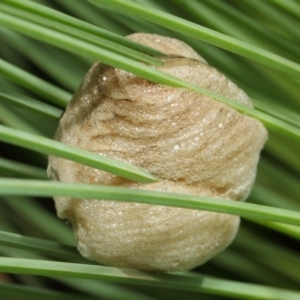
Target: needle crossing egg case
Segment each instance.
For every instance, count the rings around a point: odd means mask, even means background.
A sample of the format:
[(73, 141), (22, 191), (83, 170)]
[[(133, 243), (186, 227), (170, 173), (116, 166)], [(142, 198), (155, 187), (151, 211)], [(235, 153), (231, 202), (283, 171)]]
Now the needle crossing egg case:
[[(68, 183), (87, 183), (175, 193), (193, 194), (201, 196), (221, 198), (225, 201), (242, 201), (246, 199), (254, 182), (260, 152), (267, 138), (267, 131), (259, 121), (238, 112), (234, 109), (207, 96), (182, 88), (177, 88), (153, 83), (122, 70), (99, 63), (95, 63), (85, 77), (83, 82), (74, 96), (60, 122), (55, 139), (64, 143), (143, 168), (159, 178), (159, 182), (148, 184), (136, 183), (126, 179), (64, 159), (50, 156), (48, 172), (52, 179)], [(187, 270), (202, 264), (227, 247), (235, 237), (240, 221), (239, 216), (188, 209), (113, 201), (80, 199), (68, 197), (54, 197), (58, 216), (69, 220), (72, 225), (80, 253), (87, 258), (111, 266), (124, 267), (155, 271), (174, 271)], [(178, 40), (151, 34), (138, 33), (129, 36), (128, 38), (159, 50), (169, 55), (162, 59), (164, 64), (156, 69), (221, 94), (228, 98), (252, 107), (251, 103), (246, 94), (219, 72), (204, 61), (192, 48)]]

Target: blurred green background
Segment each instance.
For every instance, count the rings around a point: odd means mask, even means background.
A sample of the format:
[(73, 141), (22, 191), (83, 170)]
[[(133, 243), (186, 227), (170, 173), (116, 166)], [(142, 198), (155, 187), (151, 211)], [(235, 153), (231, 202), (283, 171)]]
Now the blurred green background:
[[(104, 7), (97, 7), (85, 0), (45, 0), (36, 2), (123, 36), (136, 32), (144, 32), (155, 33), (180, 39), (189, 44), (213, 66), (225, 74), (253, 98), (255, 107), (289, 123), (299, 129), (300, 125), (300, 91), (299, 78), (290, 76), (247, 58), (219, 48), (184, 34), (155, 24), (122, 12)], [(238, 39), (298, 63), (300, 62), (300, 5), (298, 1), (223, 0), (181, 1), (138, 0), (143, 6), (158, 9)], [(243, 219), (239, 233), (236, 239), (228, 249), (194, 271), (198, 273), (235, 281), (300, 291), (300, 227), (283, 224)], [(80, 56), (25, 36), (0, 26), (0, 88), (18, 93), (54, 105), (38, 88), (31, 88), (30, 84), (6, 73), (4, 63), (9, 63), (50, 84), (49, 89), (55, 86), (62, 99), (70, 99), (93, 62), (91, 58)], [(256, 184), (248, 201), (254, 203), (300, 211), (300, 186), (299, 182), (300, 168), (300, 142), (292, 140), (271, 132), (258, 168)], [(3, 274), (0, 278), (0, 282), (15, 283), (28, 287), (63, 292), (62, 297), (73, 294), (92, 299), (226, 299), (257, 299), (253, 295), (245, 296), (214, 292), (210, 295), (190, 289), (180, 291), (167, 285), (157, 288), (145, 285), (106, 283), (99, 281), (66, 278), (62, 279), (18, 274), (11, 275)], [(69, 226), (56, 217), (52, 199), (36, 199), (25, 197), (2, 196), (0, 203), (0, 230), (63, 243), (70, 245), (76, 245)], [(2, 142), (0, 142), (0, 176), (4, 178), (46, 178), (47, 157), (43, 154)], [(58, 120), (8, 103), (1, 95), (0, 100), (0, 123), (7, 126), (52, 138), (57, 127)], [(0, 255), (6, 257), (56, 260), (51, 256), (7, 246), (0, 242)], [(1, 298), (1, 285), (0, 288), (0, 299), (34, 299), (32, 294), (21, 291), (18, 297), (7, 294)], [(57, 102), (56, 107), (63, 109), (63, 105)], [(48, 294), (50, 298), (60, 296)], [(33, 84), (38, 87), (40, 82)]]

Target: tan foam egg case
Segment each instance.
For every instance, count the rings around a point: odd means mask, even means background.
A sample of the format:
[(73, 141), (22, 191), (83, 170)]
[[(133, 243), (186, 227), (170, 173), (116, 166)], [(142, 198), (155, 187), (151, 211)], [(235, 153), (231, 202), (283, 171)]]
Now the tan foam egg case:
[[(81, 165), (71, 161), (55, 157), (49, 157), (49, 174), (52, 179), (72, 183), (85, 183), (120, 186), (141, 189), (223, 198), (227, 201), (242, 201), (247, 197), (255, 179), (260, 152), (267, 138), (267, 131), (258, 120), (245, 116), (228, 106), (196, 92), (153, 83), (129, 73), (100, 63), (95, 63), (85, 77), (83, 82), (74, 96), (60, 122), (55, 138), (64, 143), (141, 167), (159, 178), (159, 182), (148, 184), (139, 184), (102, 171)], [(234, 238), (239, 226), (239, 217), (231, 215), (195, 210), (135, 203), (99, 200), (90, 200), (62, 197), (56, 197), (55, 201), (58, 217), (69, 220), (73, 227), (79, 250), (83, 256), (107, 265), (157, 271), (172, 271), (187, 270), (205, 262), (228, 246)], [(246, 94), (224, 76), (208, 64), (191, 48), (181, 41), (156, 35), (138, 33), (127, 37), (170, 55), (163, 59), (164, 65), (156, 69), (222, 94), (235, 101), (252, 106)]]

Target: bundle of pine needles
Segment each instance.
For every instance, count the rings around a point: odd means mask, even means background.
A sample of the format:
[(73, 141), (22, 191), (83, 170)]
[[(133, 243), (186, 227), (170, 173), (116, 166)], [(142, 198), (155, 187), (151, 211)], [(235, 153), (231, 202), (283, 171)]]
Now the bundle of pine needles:
[[(0, 185), (0, 299), (7, 299), (201, 299), (261, 299), (300, 300), (300, 200), (300, 149), (300, 53), (300, 3), (295, 0), (229, 0), (171, 0), (167, 1), (151, 0), (2, 0), (0, 4)], [(109, 160), (100, 161), (89, 153), (54, 142), (52, 138), (63, 110), (93, 62), (98, 61), (120, 68), (155, 82), (189, 88), (188, 84), (157, 72), (150, 66), (161, 64), (152, 50), (133, 43), (122, 37), (133, 32), (149, 32), (177, 38), (189, 44), (210, 63), (248, 93), (255, 106), (255, 110), (235, 107), (244, 113), (261, 120), (269, 130), (270, 136), (262, 155), (254, 188), (247, 203), (233, 203), (228, 206), (199, 197), (195, 199), (179, 199), (164, 194), (160, 198), (148, 197), (147, 203), (209, 210), (241, 215), (243, 219), (240, 231), (232, 246), (209, 262), (190, 272), (158, 275), (97, 265), (85, 260), (78, 254), (70, 227), (56, 217), (51, 197), (55, 195), (102, 198), (104, 194), (111, 199), (123, 201), (126, 197), (116, 193), (114, 189), (62, 184), (48, 181), (46, 176), (47, 154), (53, 154), (139, 181), (151, 180), (151, 175), (134, 168), (121, 167)], [(218, 100), (232, 104), (218, 94), (213, 96)]]

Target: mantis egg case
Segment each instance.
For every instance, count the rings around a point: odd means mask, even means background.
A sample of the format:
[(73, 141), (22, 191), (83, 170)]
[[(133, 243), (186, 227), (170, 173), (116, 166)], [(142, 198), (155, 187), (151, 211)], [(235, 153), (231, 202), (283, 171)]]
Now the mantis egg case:
[[(221, 198), (225, 201), (243, 201), (247, 197), (254, 182), (260, 152), (267, 138), (267, 132), (262, 124), (257, 120), (241, 114), (232, 108), (211, 98), (189, 90), (153, 83), (127, 72), (96, 62), (86, 75), (84, 80), (68, 106), (60, 122), (55, 138), (64, 143), (135, 165), (144, 169), (161, 179), (157, 183), (141, 184), (61, 158), (50, 156), (49, 161), (49, 176), (55, 180), (72, 183), (86, 183), (127, 187), (132, 188)], [(59, 217), (70, 220), (78, 243), (78, 248), (83, 256), (107, 265), (157, 271), (172, 271), (187, 270), (203, 263), (227, 247), (235, 237), (239, 224), (239, 217), (231, 215), (188, 209), (112, 201), (55, 197), (56, 208)], [(211, 90), (248, 106), (252, 105), (246, 94), (224, 76), (208, 64), (189, 46), (175, 39), (149, 34), (132, 34), (129, 38), (159, 50), (169, 55), (162, 59), (164, 64), (156, 69)]]

